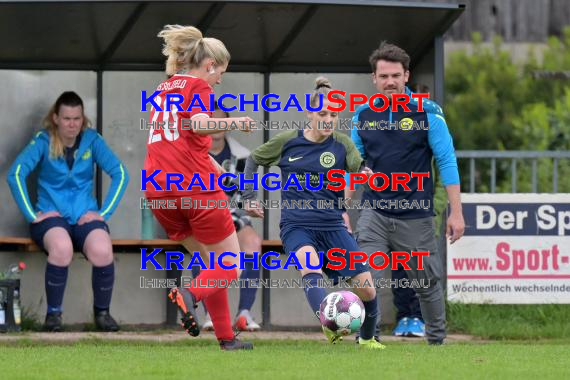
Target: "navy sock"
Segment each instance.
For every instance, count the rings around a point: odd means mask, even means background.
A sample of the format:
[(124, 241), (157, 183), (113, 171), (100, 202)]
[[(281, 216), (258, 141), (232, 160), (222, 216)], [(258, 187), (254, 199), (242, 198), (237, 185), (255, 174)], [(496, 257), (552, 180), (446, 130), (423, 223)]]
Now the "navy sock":
[(239, 312), (243, 310), (251, 310), (255, 300), (257, 289), (256, 283), (260, 277), (260, 269), (253, 269), (254, 262), (244, 262), (244, 269), (241, 275), (241, 279), (248, 280), (245, 284), (240, 290), (240, 295), (238, 311)]
[(62, 312), (62, 305), (68, 274), (68, 267), (62, 267), (53, 265), (48, 262), (46, 266), (45, 275), (45, 284), (47, 303), (47, 313)]
[(375, 298), (369, 301), (363, 301), (364, 306), (365, 310), (365, 319), (363, 324), (360, 330), (360, 337), (367, 340), (372, 338), (376, 330), (377, 319), (379, 314), (378, 303), (376, 296)]
[(310, 306), (315, 314), (317, 315), (320, 309), (320, 304), (327, 294), (323, 286), (323, 275), (319, 273), (309, 273), (303, 277), (305, 294)]
[(196, 278), (200, 273), (201, 269), (199, 265), (193, 265), (191, 269), (192, 274), (193, 278)]
[(114, 263), (112, 263), (103, 267), (97, 267), (93, 266), (92, 271), (92, 283), (94, 302), (94, 309), (96, 312), (109, 310), (114, 282), (115, 272)]

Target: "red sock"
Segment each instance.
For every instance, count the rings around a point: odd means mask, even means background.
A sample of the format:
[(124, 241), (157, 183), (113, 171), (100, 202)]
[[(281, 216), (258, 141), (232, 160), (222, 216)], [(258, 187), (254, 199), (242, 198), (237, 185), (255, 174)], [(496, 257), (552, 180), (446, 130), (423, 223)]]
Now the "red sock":
[[(203, 270), (193, 282), (193, 287), (186, 288), (194, 295), (196, 302), (198, 302), (206, 299), (229, 285), (230, 281), (237, 279), (237, 270), (233, 269), (224, 269), (216, 263), (214, 269)], [(224, 262), (223, 263), (228, 266), (232, 264)], [(219, 286), (225, 284), (225, 286)]]
[(232, 328), (228, 298), (228, 292), (227, 288), (221, 288), (219, 291), (211, 295), (203, 301), (207, 308), (211, 318), (214, 328), (215, 335), (218, 340), (232, 340), (234, 336), (234, 333)]

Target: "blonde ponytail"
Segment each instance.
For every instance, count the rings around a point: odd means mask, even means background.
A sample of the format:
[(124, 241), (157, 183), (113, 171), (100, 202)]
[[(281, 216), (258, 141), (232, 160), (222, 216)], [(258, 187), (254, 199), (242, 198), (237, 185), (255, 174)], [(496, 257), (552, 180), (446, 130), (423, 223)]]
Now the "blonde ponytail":
[[(319, 102), (319, 96), (322, 95), (325, 100), (329, 92), (333, 89), (330, 80), (323, 76), (318, 76), (315, 81), (315, 88), (311, 94), (310, 101), (312, 107), (318, 106)], [(336, 98), (341, 98), (340, 94), (334, 94), (333, 97)]]
[(203, 60), (209, 58), (213, 59), (216, 64), (220, 65), (228, 63), (230, 59), (230, 55), (224, 44), (220, 40), (213, 38), (204, 38), (200, 30), (192, 26), (170, 25), (166, 25), (162, 31), (157, 35), (164, 40), (164, 45), (161, 53), (167, 57), (166, 66), (166, 74), (170, 76), (175, 74), (179, 71), (193, 69), (199, 67)]

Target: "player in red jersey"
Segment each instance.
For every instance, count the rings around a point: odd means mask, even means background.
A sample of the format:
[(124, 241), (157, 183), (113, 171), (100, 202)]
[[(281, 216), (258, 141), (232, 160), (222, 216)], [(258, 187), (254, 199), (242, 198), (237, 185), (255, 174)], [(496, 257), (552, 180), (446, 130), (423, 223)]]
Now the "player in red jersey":
[[(180, 208), (181, 197), (188, 198), (204, 203), (209, 200), (227, 200), (226, 194), (217, 186), (217, 179), (222, 169), (208, 153), (211, 143), (211, 134), (219, 131), (220, 121), (235, 122), (246, 129), (253, 120), (248, 117), (224, 119), (213, 118), (210, 110), (210, 96), (213, 92), (212, 86), (220, 83), (229, 63), (230, 55), (223, 43), (215, 38), (204, 38), (198, 29), (191, 26), (168, 25), (158, 34), (165, 42), (162, 52), (167, 57), (166, 74), (171, 77), (157, 87), (159, 94), (154, 100), (164, 111), (152, 111), (150, 116), (154, 126), (150, 131), (144, 168), (148, 174), (158, 169), (162, 171), (153, 178), (163, 191), (158, 191), (151, 185), (146, 187), (146, 198), (175, 200), (177, 209), (154, 209), (153, 213), (171, 239), (179, 241), (191, 252), (213, 252), (216, 256), (226, 251), (239, 252), (240, 248), (229, 209), (206, 209)], [(198, 336), (200, 331), (195, 311), (197, 301), (203, 301), (209, 312), (222, 350), (253, 349), (253, 344), (236, 339), (232, 328), (226, 287), (202, 287), (197, 284), (207, 284), (209, 280), (236, 280), (240, 274), (238, 269), (226, 270), (217, 265), (214, 269), (203, 270), (191, 288), (174, 288), (168, 296), (183, 313), (182, 321), (185, 329), (191, 336)], [(166, 102), (166, 94), (182, 96), (181, 110), (174, 105), (168, 110)], [(171, 182), (168, 190), (166, 172), (177, 172), (185, 178), (177, 184)], [(204, 184), (204, 188), (195, 187), (187, 190), (195, 173), (199, 175)], [(215, 173), (216, 183), (210, 191), (209, 173)], [(238, 258), (230, 259), (225, 264), (239, 264)], [(189, 105), (198, 105), (200, 100), (206, 110)], [(158, 120), (167, 123), (159, 127)]]

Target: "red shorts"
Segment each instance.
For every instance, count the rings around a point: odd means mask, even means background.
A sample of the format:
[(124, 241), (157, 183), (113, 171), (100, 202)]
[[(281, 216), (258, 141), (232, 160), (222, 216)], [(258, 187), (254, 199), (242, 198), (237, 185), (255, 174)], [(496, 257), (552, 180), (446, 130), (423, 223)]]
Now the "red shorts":
[[(227, 201), (227, 195), (222, 191), (216, 191), (205, 193), (195, 194), (190, 197), (165, 197), (148, 199), (151, 201), (155, 201), (159, 199), (169, 201), (175, 204), (177, 208), (153, 208), (152, 211), (154, 215), (165, 230), (169, 238), (173, 240), (179, 241), (191, 236), (199, 242), (206, 244), (211, 244), (216, 243), (228, 237), (235, 229), (231, 214), (229, 208), (216, 208), (216, 201)], [(206, 203), (210, 200), (210, 204)]]

